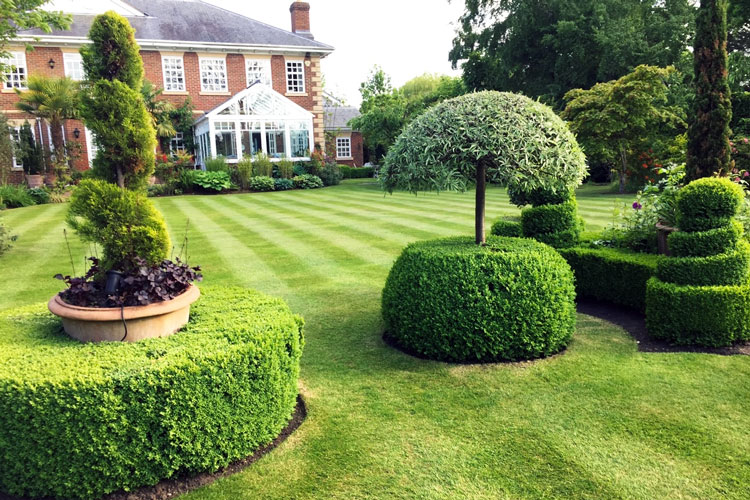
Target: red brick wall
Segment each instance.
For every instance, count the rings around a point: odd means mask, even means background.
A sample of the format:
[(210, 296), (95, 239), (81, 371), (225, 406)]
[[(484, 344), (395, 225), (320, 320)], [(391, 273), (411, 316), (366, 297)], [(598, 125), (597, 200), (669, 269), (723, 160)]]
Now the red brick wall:
[[(229, 93), (201, 93), (199, 59), (199, 53), (187, 52), (183, 54), (187, 92), (163, 94), (163, 97), (179, 107), (189, 96), (196, 111), (196, 117), (212, 109), (226, 101), (233, 95), (245, 89), (247, 85), (244, 56), (240, 54), (226, 54), (228, 85)], [(323, 131), (322, 78), (320, 67), (320, 57), (305, 57), (305, 93), (297, 95), (286, 93), (286, 58), (280, 55), (271, 56), (272, 84), (275, 90), (300, 106), (314, 113), (314, 142), (321, 145), (325, 143)], [(31, 51), (27, 51), (27, 66), (29, 74), (42, 74), (48, 76), (64, 76), (63, 51), (59, 48), (38, 47)], [(81, 144), (79, 157), (74, 161), (75, 169), (86, 170), (89, 164), (86, 148), (84, 125), (78, 121), (69, 121), (65, 127), (67, 142), (73, 141)], [(145, 78), (158, 87), (163, 87), (161, 53), (157, 51), (143, 50), (141, 54), (144, 64)], [(5, 112), (10, 119), (24, 119), (26, 115), (15, 110), (15, 104), (18, 100), (16, 92), (0, 92), (0, 111)], [(76, 127), (81, 131), (78, 141), (73, 136), (73, 131)], [(55, 68), (51, 69), (48, 64), (49, 59), (55, 60)]]
[[(336, 161), (338, 164), (356, 167), (362, 167), (364, 164), (364, 153), (363, 140), (361, 132), (353, 131), (350, 136), (351, 142), (351, 149), (352, 159), (346, 160), (337, 158)], [(326, 150), (331, 157), (336, 155), (336, 133), (331, 133), (327, 135), (326, 146)]]

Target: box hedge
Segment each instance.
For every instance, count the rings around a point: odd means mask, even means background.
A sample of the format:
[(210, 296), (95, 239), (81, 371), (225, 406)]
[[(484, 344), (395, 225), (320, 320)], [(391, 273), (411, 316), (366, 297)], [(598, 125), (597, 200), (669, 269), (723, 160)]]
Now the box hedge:
[(744, 191), (739, 185), (725, 178), (703, 178), (692, 182), (680, 190), (677, 197), (677, 220), (680, 230), (689, 232), (709, 230), (728, 225), (730, 220), (738, 213), (744, 198)]
[(739, 286), (684, 286), (665, 282), (653, 277), (647, 284), (647, 296), (646, 322), (649, 336), (682, 345), (695, 344), (713, 347), (727, 346), (737, 342), (750, 340), (750, 287), (746, 284)]
[(413, 243), (407, 246), (392, 268), (383, 291), (382, 308), (388, 337), (405, 349), (432, 359), (465, 362), (484, 362), (529, 359), (551, 355), (565, 348), (573, 334), (576, 318), (573, 276), (569, 266), (553, 249), (534, 240), (489, 236), (485, 246), (477, 246), (470, 237), (457, 237)]
[(374, 167), (351, 167), (343, 165), (338, 165), (344, 180), (345, 179), (368, 178), (374, 177)]
[(283, 301), (241, 288), (204, 289), (202, 299), (194, 304), (189, 325), (173, 336), (134, 343), (82, 344), (63, 334), (59, 319), (47, 313), (44, 304), (0, 313), (0, 491), (20, 496), (93, 499), (119, 489), (129, 490), (180, 474), (214, 471), (248, 455), (274, 439), (287, 424), (296, 404), (299, 363), (303, 347), (302, 318), (293, 314)]
[(515, 237), (522, 237), (521, 221), (501, 218), (494, 222), (491, 228), (491, 234), (496, 236)]
[(657, 267), (656, 277), (663, 281), (681, 285), (705, 286), (740, 285), (747, 281), (750, 270), (750, 244), (743, 240), (737, 243), (736, 248), (722, 254), (699, 257), (668, 257), (660, 260)]
[(721, 254), (734, 249), (741, 238), (743, 233), (743, 227), (741, 223), (733, 219), (728, 225), (711, 230), (694, 232), (677, 231), (669, 234), (668, 239), (668, 244), (671, 254), (676, 257), (703, 257), (713, 255)]
[(638, 253), (623, 249), (605, 248), (592, 248), (574, 247), (557, 250), (571, 267), (575, 275), (576, 292), (578, 296), (591, 298), (625, 306), (644, 311), (645, 307), (646, 285), (648, 281), (655, 273), (659, 257), (655, 255)]

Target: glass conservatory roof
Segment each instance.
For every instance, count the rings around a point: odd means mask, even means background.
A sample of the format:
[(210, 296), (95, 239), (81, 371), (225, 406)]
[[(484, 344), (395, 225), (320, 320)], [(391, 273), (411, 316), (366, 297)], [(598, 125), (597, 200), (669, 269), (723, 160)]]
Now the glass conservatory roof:
[(246, 117), (251, 116), (282, 118), (307, 119), (312, 117), (312, 113), (306, 110), (266, 85), (256, 82), (227, 101), (212, 110), (196, 121), (200, 122), (207, 118)]

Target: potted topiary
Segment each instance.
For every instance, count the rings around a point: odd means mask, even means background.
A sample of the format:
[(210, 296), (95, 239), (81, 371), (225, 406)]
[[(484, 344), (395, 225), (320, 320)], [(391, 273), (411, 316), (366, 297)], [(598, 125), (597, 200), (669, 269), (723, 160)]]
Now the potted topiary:
[(40, 147), (35, 140), (30, 124), (27, 120), (19, 131), (18, 141), (16, 147), (18, 158), (22, 162), (27, 183), (29, 188), (37, 188), (43, 186), (43, 177), (42, 173), (43, 167), (43, 153)]
[(147, 181), (154, 172), (155, 131), (140, 93), (143, 75), (143, 68), (133, 30), (122, 16), (110, 11), (94, 19), (89, 35), (93, 43), (82, 48), (82, 60), (87, 77), (82, 98), (82, 115), (89, 129), (94, 132), (98, 148), (93, 171), (94, 179), (81, 181), (72, 197), (66, 222), (87, 242), (92, 242), (103, 249), (103, 255), (83, 277), (57, 276), (68, 284), (68, 288), (49, 301), (49, 310), (62, 318), (65, 331), (75, 338), (85, 341), (137, 340), (172, 334), (188, 321), (190, 304), (199, 298), (199, 290), (191, 283), (200, 279), (199, 268), (190, 268), (186, 263), (166, 261), (171, 245), (164, 220), (145, 195)]
[(84, 277), (56, 276), (67, 284), (68, 288), (53, 297), (49, 303), (50, 312), (61, 317), (66, 333), (80, 341), (134, 341), (171, 334), (178, 330), (188, 321), (190, 306), (201, 295), (192, 282), (201, 280), (200, 270), (183, 263), (166, 260), (171, 246), (163, 218), (143, 194), (123, 189), (101, 180), (83, 180), (72, 196), (67, 221), (85, 241), (96, 243), (103, 248), (102, 260), (92, 258), (93, 265)]

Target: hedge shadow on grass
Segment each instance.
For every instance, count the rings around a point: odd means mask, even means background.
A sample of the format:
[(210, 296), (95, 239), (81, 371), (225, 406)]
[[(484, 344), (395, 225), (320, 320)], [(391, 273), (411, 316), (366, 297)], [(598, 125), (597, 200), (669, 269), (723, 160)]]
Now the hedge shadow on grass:
[[(121, 491), (106, 495), (100, 500), (164, 500), (171, 499), (212, 483), (221, 478), (233, 475), (244, 470), (279, 446), (303, 424), (307, 416), (307, 409), (302, 395), (298, 395), (295, 410), (288, 424), (274, 441), (258, 449), (251, 455), (213, 473), (202, 473), (190, 476), (184, 476), (163, 480), (156, 485), (143, 487), (129, 492)], [(0, 492), (0, 500), (53, 500), (50, 496), (43, 499), (31, 499), (27, 497), (15, 497)]]

